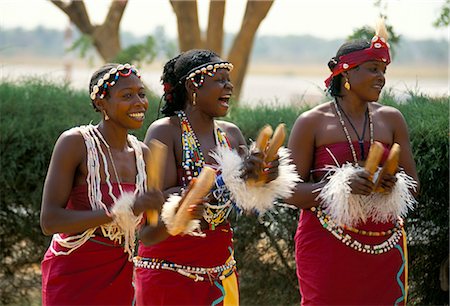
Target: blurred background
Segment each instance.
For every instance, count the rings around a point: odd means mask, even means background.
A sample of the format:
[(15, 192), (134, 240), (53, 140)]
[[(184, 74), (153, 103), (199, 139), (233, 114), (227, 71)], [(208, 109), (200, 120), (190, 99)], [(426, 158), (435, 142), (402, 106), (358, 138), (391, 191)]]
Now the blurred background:
[[(198, 0), (196, 15), (197, 25), (203, 44), (189, 44), (192, 46), (214, 48), (210, 43), (210, 22), (223, 25), (222, 32), (217, 32), (216, 36), (223, 36), (222, 45), (214, 49), (227, 59), (242, 30), (253, 32), (254, 39), (248, 47), (249, 51), (244, 77), (236, 77), (241, 103), (246, 105), (273, 104), (315, 103), (321, 99), (324, 87), (323, 81), (328, 75), (327, 62), (346, 39), (369, 27), (373, 27), (380, 16), (384, 16), (393, 36), (393, 63), (389, 66), (386, 85), (401, 97), (405, 91), (418, 90), (434, 96), (448, 94), (448, 48), (449, 30), (445, 23), (445, 6), (448, 1), (440, 0), (427, 1), (419, 0), (372, 1), (368, 0), (317, 1), (290, 0), (262, 1), (271, 3), (255, 30), (244, 21), (247, 1), (229, 0), (224, 3), (222, 16), (210, 15), (209, 0)], [(17, 79), (23, 76), (40, 75), (56, 81), (68, 81), (75, 88), (86, 88), (91, 74), (103, 61), (117, 59), (117, 56), (99, 55), (97, 45), (109, 34), (105, 31), (101, 34), (95, 32), (94, 27), (113, 25), (116, 21), (108, 20), (111, 6), (111, 0), (90, 0), (84, 2), (86, 18), (77, 25), (60, 6), (71, 1), (34, 0), (30, 1), (2, 0), (0, 4), (0, 76), (4, 79)], [(128, 58), (139, 65), (149, 88), (159, 95), (163, 94), (159, 80), (164, 62), (180, 50), (180, 37), (188, 36), (185, 32), (177, 30), (177, 18), (176, 9), (169, 0), (131, 0), (123, 2), (127, 8), (119, 9), (121, 16), (118, 22), (118, 42), (116, 55), (122, 51), (142, 50), (144, 55)], [(178, 19), (193, 13), (187, 6)]]

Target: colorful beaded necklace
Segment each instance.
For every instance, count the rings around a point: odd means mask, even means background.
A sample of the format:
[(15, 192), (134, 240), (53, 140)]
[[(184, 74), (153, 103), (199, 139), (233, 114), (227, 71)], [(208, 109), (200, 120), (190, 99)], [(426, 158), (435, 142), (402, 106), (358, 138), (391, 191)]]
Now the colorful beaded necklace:
[[(180, 120), (182, 135), (182, 167), (185, 173), (182, 178), (183, 187), (187, 187), (192, 178), (198, 176), (205, 163), (203, 155), (200, 148), (200, 144), (196, 136), (184, 111), (178, 111), (177, 114)], [(214, 132), (216, 144), (221, 147), (231, 148), (230, 144), (224, 132), (215, 124), (215, 130)]]

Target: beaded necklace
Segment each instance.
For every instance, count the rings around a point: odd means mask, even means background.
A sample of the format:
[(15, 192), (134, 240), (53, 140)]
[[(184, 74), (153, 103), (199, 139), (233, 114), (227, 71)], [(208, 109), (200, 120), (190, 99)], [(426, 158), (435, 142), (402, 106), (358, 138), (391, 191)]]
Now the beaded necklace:
[[(182, 148), (183, 152), (182, 157), (182, 167), (185, 173), (182, 178), (183, 187), (186, 187), (193, 178), (198, 176), (205, 163), (203, 154), (200, 148), (200, 144), (196, 136), (184, 111), (178, 111), (177, 114), (180, 120), (182, 135)], [(224, 132), (215, 124), (215, 129), (214, 134), (217, 145), (221, 147), (231, 147), (229, 142)]]
[[(351, 150), (354, 163), (354, 165), (358, 165), (358, 161), (355, 149), (350, 135), (343, 119), (340, 109), (339, 105), (335, 99), (333, 102), (336, 112), (339, 118), (339, 120), (343, 129)], [(373, 126), (372, 115), (369, 109), (369, 104), (367, 107), (367, 117), (369, 121), (370, 143), (372, 145), (374, 141), (374, 131)], [(361, 150), (362, 160), (364, 157), (364, 149), (363, 145), (364, 137), (364, 131), (361, 139), (358, 138), (358, 143), (360, 144)], [(358, 135), (355, 128), (352, 126), (355, 130), (356, 134)]]
[[(200, 144), (192, 128), (186, 115), (183, 111), (179, 111), (177, 114), (180, 120), (182, 132), (182, 145), (183, 149), (182, 158), (182, 167), (185, 173), (182, 178), (182, 182), (184, 189), (193, 177), (197, 177), (205, 163), (203, 155), (200, 149)], [(216, 226), (222, 223), (228, 216), (233, 208), (233, 204), (230, 198), (229, 192), (224, 184), (220, 184), (216, 181), (215, 187), (212, 193), (212, 195), (218, 202), (213, 204), (205, 203), (205, 209), (203, 217), (208, 223), (211, 230), (214, 230)], [(215, 129), (214, 134), (216, 143), (219, 147), (232, 148), (224, 132), (215, 124)]]

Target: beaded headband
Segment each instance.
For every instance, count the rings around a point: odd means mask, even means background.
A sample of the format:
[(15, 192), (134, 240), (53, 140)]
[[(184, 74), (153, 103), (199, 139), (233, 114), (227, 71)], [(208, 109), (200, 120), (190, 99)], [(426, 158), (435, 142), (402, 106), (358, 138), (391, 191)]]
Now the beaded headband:
[[(132, 72), (140, 79), (140, 72), (136, 69), (134, 65), (131, 65), (127, 63), (125, 64), (121, 64), (114, 68), (112, 68), (107, 72), (98, 80), (97, 84), (93, 86), (90, 97), (93, 101), (100, 92), (99, 99), (103, 99), (106, 93), (107, 88), (114, 86), (119, 78), (119, 76), (126, 77), (130, 76)], [(113, 81), (109, 82), (107, 81), (115, 74)], [(128, 70), (128, 73), (123, 73), (122, 70)], [(100, 93), (101, 88), (102, 92)]]
[[(218, 68), (219, 69), (227, 69), (232, 72), (234, 66), (231, 63), (224, 61), (221, 62), (212, 62), (206, 63), (192, 69), (187, 73), (185, 77), (181, 78), (180, 83), (184, 78), (189, 79), (190, 79), (194, 86), (198, 88), (199, 87), (201, 87), (204, 81), (204, 75), (206, 74), (212, 77), (214, 76)], [(201, 75), (200, 81), (197, 83), (195, 80), (196, 75)]]
[(337, 62), (335, 61), (336, 66), (332, 70), (331, 75), (325, 80), (325, 84), (327, 88), (330, 86), (333, 77), (340, 74), (345, 71), (353, 68), (365, 62), (374, 60), (383, 62), (389, 64), (390, 62), (389, 45), (386, 40), (387, 38), (387, 34), (384, 27), (384, 24), (381, 24), (382, 29), (377, 29), (377, 34), (372, 38), (370, 47), (362, 50), (356, 51), (340, 56)]

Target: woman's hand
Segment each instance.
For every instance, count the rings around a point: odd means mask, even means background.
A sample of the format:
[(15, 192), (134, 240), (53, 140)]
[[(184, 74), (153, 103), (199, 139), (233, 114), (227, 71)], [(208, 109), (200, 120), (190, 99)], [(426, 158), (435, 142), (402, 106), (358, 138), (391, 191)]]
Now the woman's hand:
[(264, 159), (264, 155), (262, 152), (256, 151), (252, 151), (254, 152), (249, 152), (244, 159), (243, 166), (243, 172), (241, 176), (244, 180), (248, 180), (250, 179), (254, 180), (258, 180), (265, 167), (263, 157)]
[(160, 191), (155, 189), (151, 189), (143, 194), (137, 196), (133, 208), (133, 212), (136, 216), (145, 211), (150, 210), (155, 210), (160, 212), (165, 201), (164, 194)]
[(349, 184), (351, 188), (351, 193), (355, 194), (366, 195), (366, 196), (372, 193), (374, 187), (374, 183), (371, 181), (369, 172), (364, 169), (360, 169), (355, 172), (355, 174), (350, 178), (350, 182)]
[(392, 190), (394, 186), (397, 181), (395, 174), (389, 174), (385, 173), (381, 178), (381, 179), (379, 186), (377, 186), (382, 188), (382, 193), (390, 193)]
[(264, 164), (266, 166), (263, 171), (264, 172), (265, 180), (266, 183), (270, 182), (274, 180), (278, 177), (279, 173), (278, 167), (279, 165), (279, 158), (277, 154), (276, 159), (275, 159), (272, 161)]

